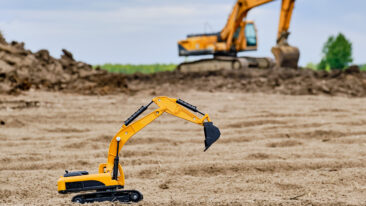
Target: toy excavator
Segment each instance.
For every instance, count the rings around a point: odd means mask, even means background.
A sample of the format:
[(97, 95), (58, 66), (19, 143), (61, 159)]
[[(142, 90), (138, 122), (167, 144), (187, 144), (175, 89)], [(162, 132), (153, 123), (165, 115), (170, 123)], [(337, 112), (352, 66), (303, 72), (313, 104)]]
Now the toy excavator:
[[(99, 165), (99, 174), (89, 174), (85, 171), (67, 172), (58, 179), (58, 192), (63, 194), (67, 193), (94, 190), (97, 192), (89, 193), (85, 193), (77, 195), (72, 198), (72, 202), (84, 203), (88, 202), (117, 201), (126, 203), (137, 202), (143, 199), (143, 195), (139, 191), (133, 190), (119, 190), (124, 187), (124, 174), (119, 159), (119, 153), (124, 144), (134, 135), (165, 112), (197, 124), (203, 126), (205, 138), (204, 142), (205, 146), (204, 152), (220, 137), (220, 131), (211, 121), (208, 115), (201, 112), (194, 106), (182, 100), (162, 96), (153, 98), (149, 104), (140, 108), (124, 122), (124, 124), (111, 141), (110, 144), (107, 163), (103, 163)], [(159, 107), (149, 114), (133, 123), (132, 122), (148, 108), (153, 102)], [(203, 116), (200, 118), (193, 113), (187, 110), (188, 109)]]
[(248, 12), (252, 9), (264, 4), (274, 1), (275, 0), (237, 0), (235, 4), (224, 28), (219, 32), (215, 33), (193, 34), (187, 36), (187, 39), (179, 41), (178, 46), (179, 56), (188, 56), (213, 55), (213, 58), (202, 59), (195, 61), (181, 63), (177, 68), (183, 72), (209, 71), (213, 70), (230, 69), (238, 69), (250, 67), (269, 68), (275, 64), (279, 67), (286, 67), (297, 68), (300, 53), (298, 48), (290, 46), (287, 41), (289, 34), (289, 29), (291, 17), (295, 2), (295, 0), (282, 0), (280, 18), (277, 35), (277, 45), (273, 47), (271, 51), (275, 55), (276, 63), (271, 58), (247, 57), (248, 56), (237, 57), (237, 53), (244, 51), (250, 51), (257, 50), (257, 37), (255, 23), (246, 19)]

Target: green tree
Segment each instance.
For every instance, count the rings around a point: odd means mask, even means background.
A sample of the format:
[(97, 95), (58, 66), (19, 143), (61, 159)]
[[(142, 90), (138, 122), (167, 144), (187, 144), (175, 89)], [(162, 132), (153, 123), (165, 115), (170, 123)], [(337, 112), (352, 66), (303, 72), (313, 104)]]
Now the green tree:
[(338, 33), (337, 37), (330, 36), (325, 44), (324, 44), (322, 52), (323, 53), (323, 57), (319, 64), (318, 65), (318, 69), (324, 70), (328, 68), (335, 69), (342, 69), (348, 66), (352, 61), (352, 43), (348, 40), (345, 37), (342, 33)]

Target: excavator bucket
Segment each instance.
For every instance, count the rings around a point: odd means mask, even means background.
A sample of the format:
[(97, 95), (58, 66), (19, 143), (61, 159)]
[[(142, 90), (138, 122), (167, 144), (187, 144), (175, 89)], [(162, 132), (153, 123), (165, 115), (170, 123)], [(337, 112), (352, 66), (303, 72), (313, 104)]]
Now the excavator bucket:
[(204, 144), (205, 142), (205, 150), (203, 151), (206, 151), (213, 143), (217, 141), (221, 134), (219, 129), (211, 122), (205, 122), (203, 123), (204, 129), (205, 139)]
[(296, 47), (289, 46), (285, 45), (279, 45), (272, 47), (272, 49), (271, 50), (276, 60), (276, 66), (280, 67), (284, 67), (297, 68), (299, 57), (300, 56), (299, 49)]

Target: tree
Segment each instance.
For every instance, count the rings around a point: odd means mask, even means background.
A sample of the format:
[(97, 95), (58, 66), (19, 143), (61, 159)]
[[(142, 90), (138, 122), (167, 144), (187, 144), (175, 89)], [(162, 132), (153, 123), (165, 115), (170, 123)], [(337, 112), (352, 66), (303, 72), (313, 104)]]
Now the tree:
[(352, 61), (352, 43), (348, 40), (345, 37), (342, 33), (339, 33), (336, 38), (332, 36), (330, 36), (325, 44), (324, 44), (322, 52), (323, 53), (323, 57), (319, 64), (318, 65), (318, 69), (322, 69), (323, 70), (327, 68), (336, 69), (342, 69), (348, 66)]

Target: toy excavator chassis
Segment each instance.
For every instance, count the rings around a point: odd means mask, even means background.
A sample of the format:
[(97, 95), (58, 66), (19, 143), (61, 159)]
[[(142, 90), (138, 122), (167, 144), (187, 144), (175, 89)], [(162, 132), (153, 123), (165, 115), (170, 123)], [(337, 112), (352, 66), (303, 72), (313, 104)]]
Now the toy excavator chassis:
[[(63, 194), (67, 193), (94, 190), (97, 192), (80, 194), (73, 197), (71, 201), (82, 203), (90, 202), (113, 201), (117, 201), (126, 203), (137, 202), (143, 199), (143, 195), (139, 192), (135, 190), (121, 190), (124, 186), (124, 174), (120, 163), (119, 162), (119, 153), (124, 144), (135, 134), (165, 112), (197, 124), (204, 127), (205, 140), (204, 141), (205, 147), (204, 152), (220, 137), (220, 131), (211, 121), (208, 115), (198, 111), (196, 106), (191, 105), (183, 100), (170, 98), (161, 96), (155, 98), (147, 105), (142, 107), (126, 120), (121, 128), (113, 138), (110, 143), (107, 163), (103, 163), (99, 165), (99, 174), (89, 174), (85, 171), (68, 172), (59, 178), (58, 183), (58, 192)], [(148, 108), (153, 102), (159, 107), (149, 114), (133, 123), (132, 122)], [(200, 118), (186, 109), (204, 115)]]

